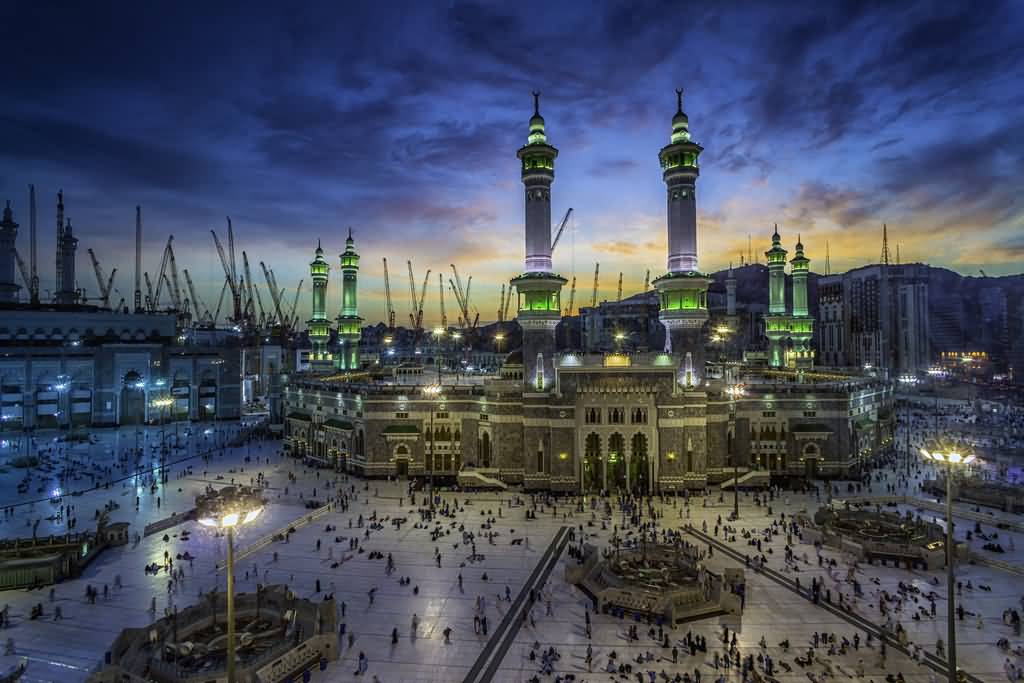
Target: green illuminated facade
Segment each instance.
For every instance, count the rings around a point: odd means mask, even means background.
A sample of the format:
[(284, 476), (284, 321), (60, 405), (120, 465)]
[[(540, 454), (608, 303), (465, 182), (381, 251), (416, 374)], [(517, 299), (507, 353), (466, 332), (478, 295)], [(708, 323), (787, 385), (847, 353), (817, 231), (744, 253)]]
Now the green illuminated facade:
[(342, 302), (341, 311), (337, 319), (339, 342), (339, 351), (335, 358), (336, 367), (343, 370), (356, 370), (360, 368), (359, 347), (363, 318), (358, 315), (357, 278), (360, 257), (354, 249), (354, 242), (350, 228), (345, 250), (340, 256), (340, 263), (342, 274)]
[(809, 315), (807, 296), (807, 281), (809, 269), (809, 261), (804, 254), (802, 242), (798, 239), (795, 256), (790, 262), (793, 282), (792, 303), (792, 312), (787, 311), (785, 296), (785, 271), (787, 251), (781, 246), (781, 240), (776, 224), (772, 239), (772, 247), (766, 252), (769, 274), (769, 313), (765, 318), (766, 335), (769, 341), (769, 365), (776, 368), (787, 367), (807, 367), (813, 364), (813, 352), (810, 347), (813, 336), (814, 319)]
[(312, 304), (312, 316), (307, 322), (308, 335), (312, 345), (310, 361), (331, 361), (331, 354), (326, 350), (330, 336), (330, 324), (326, 314), (326, 296), (328, 281), (329, 265), (323, 258), (323, 250), (318, 241), (314, 259), (310, 264), (310, 272), (313, 285)]
[(682, 91), (677, 89), (677, 111), (672, 120), (672, 130), (669, 144), (660, 150), (659, 159), (667, 192), (668, 272), (652, 282), (659, 296), (659, 318), (666, 329), (667, 349), (679, 355), (689, 354), (693, 371), (684, 381), (693, 384), (700, 383), (704, 365), (704, 349), (703, 328), (708, 319), (707, 292), (711, 280), (697, 269), (695, 184), (699, 175), (698, 160), (703, 148), (691, 139), (687, 116), (682, 109)]
[(560, 292), (567, 280), (553, 272), (551, 253), (551, 201), (550, 190), (554, 177), (554, 163), (559, 151), (547, 142), (545, 122), (539, 111), (539, 93), (534, 92), (535, 111), (530, 120), (527, 144), (518, 150), (517, 156), (521, 163), (521, 176), (525, 192), (525, 252), (524, 273), (510, 281), (518, 290), (518, 319), (523, 335), (524, 380), (533, 391), (542, 392), (552, 388), (554, 375), (555, 331), (561, 316)]

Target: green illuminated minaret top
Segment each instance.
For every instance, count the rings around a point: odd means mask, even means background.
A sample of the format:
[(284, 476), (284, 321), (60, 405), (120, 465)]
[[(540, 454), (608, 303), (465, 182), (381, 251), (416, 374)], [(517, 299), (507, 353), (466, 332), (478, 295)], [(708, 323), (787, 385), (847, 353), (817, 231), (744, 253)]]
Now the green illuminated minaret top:
[(310, 272), (313, 283), (312, 304), (312, 315), (307, 324), (308, 333), (312, 346), (311, 360), (330, 360), (330, 354), (326, 351), (330, 333), (330, 325), (326, 315), (326, 296), (328, 281), (329, 265), (323, 257), (323, 250), (318, 239), (318, 246), (313, 260), (310, 264)]
[(776, 223), (772, 237), (772, 248), (765, 252), (769, 274), (769, 314), (776, 315), (786, 315), (785, 294), (785, 268), (787, 251), (781, 245), (781, 240)]
[(357, 285), (357, 274), (359, 267), (359, 257), (354, 248), (354, 241), (350, 227), (345, 250), (340, 256), (342, 276), (342, 299), (341, 312), (337, 319), (340, 346), (341, 350), (336, 359), (337, 366), (341, 369), (354, 370), (360, 367), (358, 349), (363, 319), (358, 314)]
[(798, 234), (798, 241), (795, 247), (795, 256), (790, 262), (793, 281), (793, 305), (792, 314), (796, 317), (805, 317), (809, 315), (807, 296), (807, 278), (809, 270), (809, 259), (804, 256), (804, 247)]

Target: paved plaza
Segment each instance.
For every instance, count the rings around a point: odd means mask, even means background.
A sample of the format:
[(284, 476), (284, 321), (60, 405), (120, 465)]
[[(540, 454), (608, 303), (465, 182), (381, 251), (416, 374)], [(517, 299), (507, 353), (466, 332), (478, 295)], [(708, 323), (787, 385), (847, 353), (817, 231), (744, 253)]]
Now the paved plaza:
[[(63, 533), (73, 517), (78, 531), (93, 527), (96, 509), (110, 508), (111, 521), (129, 521), (132, 538), (148, 524), (189, 509), (206, 486), (266, 480), (267, 512), (237, 534), (236, 590), (246, 592), (262, 584), (285, 583), (302, 597), (318, 599), (333, 593), (338, 606), (342, 656), (312, 680), (397, 682), (524, 681), (665, 681), (685, 674), (692, 680), (742, 680), (739, 669), (715, 664), (724, 654), (723, 627), (736, 636), (740, 657), (754, 656), (757, 671), (770, 656), (774, 678), (782, 682), (854, 677), (877, 682), (900, 673), (906, 681), (931, 681), (941, 676), (891, 645), (883, 659), (878, 642), (849, 620), (862, 619), (875, 625), (898, 621), (907, 632), (909, 652), (921, 660), (933, 657), (946, 628), (944, 573), (860, 565), (853, 574), (864, 594), (856, 597), (848, 573), (850, 559), (825, 548), (822, 561), (836, 560), (834, 571), (819, 563), (817, 549), (793, 538), (797, 572), (785, 563), (786, 532), (764, 534), (774, 521), (829, 502), (824, 484), (816, 495), (781, 492), (758, 505), (753, 494), (740, 494), (740, 520), (729, 522), (733, 494), (655, 499), (633, 520), (613, 497), (607, 518), (604, 501), (567, 499), (546, 501), (511, 491), (500, 494), (440, 492), (439, 514), (429, 522), (421, 514), (425, 501), (421, 491), (411, 501), (407, 482), (367, 481), (305, 466), (280, 454), (280, 442), (256, 440), (234, 448), (217, 448), (239, 433), (239, 425), (181, 425), (165, 481), (124, 468), (117, 458), (139, 438), (145, 471), (157, 462), (160, 428), (97, 432), (93, 443), (74, 446), (69, 452), (41, 432), (34, 448), (53, 448), (51, 461), (75, 463), (79, 476), (64, 484), (35, 470), (29, 486), (17, 488), (26, 471), (8, 466), (2, 475), (5, 537), (40, 535)], [(194, 603), (202, 592), (224, 587), (224, 539), (191, 521), (100, 554), (81, 577), (48, 589), (7, 591), (0, 598), (9, 607), (10, 625), (0, 636), (30, 661), (25, 681), (83, 681), (123, 627), (145, 625), (169, 609)], [(747, 570), (747, 599), (743, 614), (680, 624), (668, 632), (670, 647), (663, 647), (654, 627), (593, 612), (588, 597), (564, 581), (569, 528), (577, 546), (582, 539), (605, 546), (617, 531), (621, 539), (636, 539), (654, 510), (658, 530), (693, 528), (683, 538), (713, 552), (704, 559), (712, 570), (739, 566), (764, 555), (767, 571)], [(1016, 647), (1023, 641), (1001, 617), (1007, 608), (1021, 608), (1022, 575), (978, 563), (957, 567), (967, 617), (958, 623), (958, 653), (964, 671), (984, 681), (1007, 680), (999, 637)], [(911, 494), (927, 473), (914, 460), (909, 482), (893, 473), (907, 470), (903, 461), (881, 471), (861, 495)], [(309, 500), (339, 502), (311, 524), (249, 556), (247, 545), (307, 514)], [(1002, 561), (1024, 567), (1024, 535), (1001, 528)], [(813, 577), (823, 580), (829, 603), (812, 604), (806, 591)], [(164, 552), (171, 558), (187, 551), (195, 560), (173, 562), (184, 575), (171, 583)], [(24, 450), (24, 443), (6, 442), (0, 460), (6, 462)], [(889, 617), (879, 613), (880, 590), (893, 597)], [(812, 662), (803, 667), (795, 661), (808, 655), (816, 631), (820, 638)], [(354, 676), (360, 652), (367, 656), (366, 674)], [(966, 518), (957, 527), (958, 538), (976, 527)], [(707, 647), (693, 655), (687, 644), (704, 638)], [(85, 598), (87, 585), (100, 591), (94, 605)], [(31, 607), (42, 603), (43, 618), (29, 619)], [(846, 483), (838, 483), (837, 498), (851, 496)], [(937, 592), (934, 617), (926, 593)], [(637, 625), (637, 639), (628, 637), (630, 625)], [(143, 567), (155, 563), (161, 570), (147, 573)], [(59, 605), (64, 619), (52, 620)], [(822, 640), (834, 634), (834, 647)]]

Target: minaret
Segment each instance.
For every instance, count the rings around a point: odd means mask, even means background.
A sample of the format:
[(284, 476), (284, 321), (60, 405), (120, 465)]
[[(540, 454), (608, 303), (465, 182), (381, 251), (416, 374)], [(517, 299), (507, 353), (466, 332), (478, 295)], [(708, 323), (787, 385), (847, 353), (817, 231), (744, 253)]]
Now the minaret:
[(737, 284), (732, 265), (732, 262), (730, 262), (729, 268), (726, 280), (727, 300), (727, 315), (731, 318), (736, 316), (736, 288)]
[(323, 250), (318, 242), (314, 259), (310, 264), (310, 272), (313, 283), (312, 306), (312, 315), (307, 324), (308, 335), (312, 344), (311, 361), (330, 361), (330, 355), (327, 351), (327, 345), (330, 335), (330, 325), (326, 315), (326, 294), (328, 282), (329, 265), (323, 258)]
[(78, 241), (73, 235), (71, 221), (65, 219), (63, 197), (62, 190), (58, 193), (57, 216), (57, 226), (58, 234), (56, 248), (56, 281), (55, 301), (59, 304), (72, 304), (76, 302), (77, 296), (75, 289), (75, 257)]
[(20, 286), (16, 282), (15, 248), (18, 229), (18, 223), (14, 222), (10, 202), (8, 201), (3, 212), (3, 217), (0, 223), (0, 302), (13, 303), (17, 301)]
[(772, 248), (765, 252), (769, 274), (769, 305), (768, 314), (765, 318), (766, 332), (770, 344), (769, 363), (770, 367), (782, 367), (785, 363), (783, 344), (784, 339), (788, 336), (789, 326), (785, 300), (785, 269), (787, 252), (781, 245), (781, 240), (776, 224), (772, 239)]
[(357, 274), (359, 267), (359, 256), (354, 249), (354, 242), (350, 227), (345, 250), (340, 256), (340, 262), (342, 274), (342, 302), (340, 314), (337, 319), (340, 348), (340, 352), (335, 360), (338, 368), (346, 370), (356, 370), (360, 369), (359, 344), (363, 319), (358, 314), (357, 291)]
[(533, 92), (535, 111), (529, 122), (528, 143), (517, 151), (517, 156), (521, 161), (521, 176), (525, 191), (525, 265), (523, 274), (511, 281), (519, 293), (518, 321), (522, 330), (524, 381), (532, 391), (545, 391), (551, 388), (554, 379), (553, 358), (556, 349), (555, 330), (561, 318), (560, 290), (568, 280), (552, 272), (551, 245), (551, 213), (550, 188), (554, 178), (554, 161), (559, 151), (547, 142), (544, 119), (539, 112), (539, 92)]
[(809, 261), (804, 254), (804, 247), (798, 234), (798, 241), (795, 247), (795, 257), (790, 261), (792, 280), (792, 315), (790, 321), (790, 334), (793, 344), (794, 357), (797, 364), (805, 367), (813, 364), (813, 354), (811, 347), (814, 320), (809, 314), (807, 292), (807, 284), (809, 269)]
[(693, 372), (682, 378), (686, 385), (697, 385), (702, 381), (704, 373), (704, 350), (703, 327), (708, 318), (707, 303), (707, 290), (712, 280), (697, 270), (695, 183), (699, 175), (698, 158), (703, 148), (692, 140), (688, 127), (688, 118), (682, 108), (682, 89), (677, 89), (677, 111), (672, 120), (671, 142), (658, 153), (667, 190), (668, 272), (653, 282), (659, 296), (659, 318), (666, 329), (671, 350), (683, 358), (688, 352), (692, 360)]

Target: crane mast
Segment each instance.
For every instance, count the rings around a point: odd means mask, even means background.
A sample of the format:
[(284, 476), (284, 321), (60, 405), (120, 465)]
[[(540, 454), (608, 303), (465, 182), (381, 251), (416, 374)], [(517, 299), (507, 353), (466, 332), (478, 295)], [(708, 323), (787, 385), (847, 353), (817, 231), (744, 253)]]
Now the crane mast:
[(409, 285), (411, 302), (411, 308), (409, 316), (411, 328), (418, 331), (419, 327), (417, 324), (417, 301), (414, 275), (411, 260), (407, 260)]
[(595, 267), (592, 296), (591, 303), (591, 307), (596, 307), (597, 303), (598, 290), (599, 278), (599, 261), (595, 266)]
[(392, 300), (389, 275), (387, 263), (387, 259), (383, 257), (384, 273), (384, 279), (386, 299), (388, 324), (388, 329), (393, 331), (395, 326), (395, 313)]
[(147, 293), (145, 299), (146, 310), (152, 313), (155, 309), (152, 284), (148, 272), (144, 272), (143, 276)]
[(622, 298), (623, 286), (623, 274), (620, 270), (618, 281), (617, 292), (617, 301), (621, 302)]
[(30, 280), (27, 284), (29, 290), (30, 302), (33, 305), (39, 305), (39, 281), (37, 265), (37, 214), (35, 186), (29, 184), (30, 206)]
[(441, 327), (446, 330), (448, 325), (445, 308), (445, 304), (443, 280), (443, 274), (439, 272), (438, 274), (439, 280), (439, 297), (441, 321)]
[(289, 320), (290, 322), (289, 327), (294, 328), (297, 323), (297, 319), (296, 314), (297, 306), (304, 282), (301, 278), (297, 287), (289, 313)]
[(573, 316), (574, 302), (576, 290), (576, 276), (572, 276), (568, 306), (566, 314), (569, 317)]
[(421, 288), (417, 309), (416, 327), (421, 329), (423, 323), (425, 298), (429, 279), (431, 273), (431, 269), (427, 269)]

